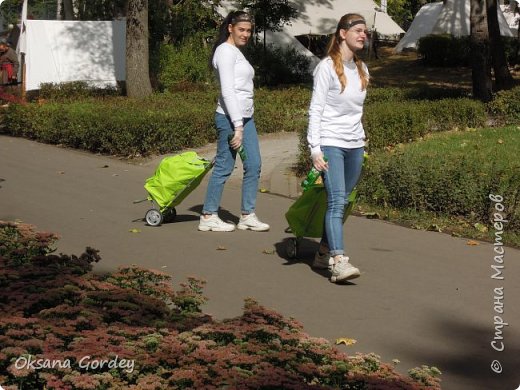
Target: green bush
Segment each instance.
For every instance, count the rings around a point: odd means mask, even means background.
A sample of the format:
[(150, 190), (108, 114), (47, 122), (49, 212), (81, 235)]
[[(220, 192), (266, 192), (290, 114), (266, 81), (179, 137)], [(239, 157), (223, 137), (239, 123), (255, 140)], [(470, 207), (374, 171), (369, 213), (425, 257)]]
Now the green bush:
[[(456, 37), (449, 34), (441, 35), (428, 35), (419, 39), (418, 44), (418, 52), (424, 64), (432, 66), (446, 67), (459, 66), (468, 66), (470, 63), (470, 57), (471, 45), (469, 36), (460, 37)], [(515, 37), (501, 37), (504, 47), (507, 61), (512, 65), (518, 63), (518, 39)]]
[[(196, 35), (185, 40), (178, 46), (170, 44), (163, 44), (159, 47), (157, 57), (152, 61), (158, 64), (154, 70), (157, 74), (160, 90), (166, 90), (178, 89), (179, 85), (190, 83), (209, 84), (215, 84), (214, 75), (208, 64), (211, 53), (211, 45), (205, 43), (203, 35)], [(300, 54), (294, 49), (284, 49), (272, 44), (268, 45), (264, 54), (263, 45), (249, 44), (244, 50), (245, 55), (255, 69), (255, 86), (271, 86), (283, 84), (292, 84), (305, 83), (311, 81), (311, 75), (309, 70), (310, 62), (309, 58)]]
[(365, 105), (369, 105), (373, 103), (384, 102), (402, 102), (405, 100), (439, 100), (453, 98), (460, 98), (469, 97), (468, 91), (462, 88), (446, 88), (419, 86), (421, 87), (409, 88), (385, 87), (370, 87), (368, 90)]
[[(484, 104), (470, 99), (445, 99), (434, 101), (404, 101), (394, 100), (392, 96), (398, 96), (398, 93), (394, 94), (392, 90), (385, 96), (390, 96), (390, 100), (378, 102), (366, 105), (363, 118), (364, 127), (369, 140), (368, 146), (369, 150), (373, 151), (403, 143), (412, 142), (429, 133), (458, 129), (462, 129), (483, 126), (487, 118)], [(306, 128), (304, 127), (300, 136), (300, 152), (297, 170), (301, 174), (308, 170), (310, 164), (306, 138)]]
[(282, 132), (294, 132), (301, 131), (307, 128), (307, 114), (311, 92), (308, 88), (298, 87), (284, 89), (257, 89), (255, 92), (255, 121), (259, 132), (265, 133)]
[(201, 35), (197, 35), (188, 38), (179, 46), (164, 43), (159, 47), (158, 54), (158, 63), (157, 76), (161, 90), (170, 90), (179, 84), (192, 83), (201, 83), (206, 84), (214, 82), (213, 72), (209, 68), (208, 61), (211, 51), (211, 47), (204, 43)]
[(109, 87), (104, 88), (91, 86), (87, 82), (81, 81), (73, 81), (75, 82), (53, 83), (41, 83), (38, 98), (56, 101), (72, 101), (92, 97), (96, 97), (100, 98), (105, 97), (112, 97), (121, 95), (121, 91), (119, 88)]
[(502, 123), (509, 124), (520, 124), (520, 87), (517, 87), (510, 90), (498, 92), (492, 101), (488, 103), (488, 111), (493, 115)]
[(472, 224), (477, 223), (492, 227), (492, 208), (489, 194), (502, 195), (505, 199), (504, 203), (508, 212), (509, 222), (507, 228), (520, 234), (520, 164), (516, 158), (518, 145), (520, 141), (520, 132), (515, 128), (504, 129), (485, 129), (462, 132), (450, 132), (433, 135), (428, 139), (388, 151), (373, 154), (359, 186), (359, 191), (362, 201), (378, 206), (429, 212), (466, 219)]
[(432, 66), (466, 66), (469, 64), (470, 46), (470, 42), (469, 37), (455, 37), (448, 34), (442, 35), (428, 35), (419, 39), (418, 44), (418, 53), (425, 64)]
[(505, 47), (506, 57), (507, 60), (510, 65), (518, 64), (520, 62), (520, 58), (518, 54), (519, 52), (519, 47), (520, 43), (518, 39), (515, 37), (502, 37), (502, 41), (503, 41)]
[[(76, 101), (48, 101), (41, 104), (11, 105), (3, 113), (3, 133), (30, 138), (43, 142), (63, 145), (95, 152), (127, 156), (148, 155), (156, 153), (169, 153), (183, 149), (196, 147), (215, 141), (214, 114), (219, 91), (213, 87), (202, 90), (193, 87), (187, 94), (184, 90), (154, 95), (144, 100), (134, 100), (126, 98), (113, 98), (101, 100), (84, 98)], [(305, 88), (288, 88), (275, 90), (259, 89), (255, 91), (255, 119), (259, 133), (299, 131), (306, 128), (310, 91)]]
[(245, 49), (245, 55), (255, 69), (255, 86), (272, 86), (292, 84), (308, 83), (313, 79), (309, 69), (310, 65), (310, 58), (299, 53), (293, 48), (284, 49), (274, 44), (268, 44), (264, 53), (263, 44), (250, 44)]
[(166, 153), (192, 147), (201, 146), (215, 139), (213, 120), (213, 113), (215, 109), (216, 94), (209, 92), (198, 93), (194, 92), (189, 94), (168, 94), (153, 96), (143, 101), (123, 98), (102, 101), (92, 100), (78, 101), (66, 104), (62, 103), (30, 104), (22, 106), (11, 105), (4, 114), (5, 131), (12, 135), (28, 137), (43, 142), (63, 145), (95, 152), (127, 156), (148, 155), (152, 153)]

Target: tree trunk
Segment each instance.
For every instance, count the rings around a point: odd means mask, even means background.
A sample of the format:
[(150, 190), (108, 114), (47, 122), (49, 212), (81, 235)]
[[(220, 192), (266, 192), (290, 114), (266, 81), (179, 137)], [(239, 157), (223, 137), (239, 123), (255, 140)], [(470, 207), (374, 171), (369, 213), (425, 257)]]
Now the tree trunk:
[(510, 89), (513, 85), (513, 79), (509, 70), (506, 57), (504, 44), (503, 44), (501, 36), (497, 13), (497, 0), (486, 0), (487, 12), (487, 17), (490, 41), (492, 65), (495, 77), (496, 87), (497, 90)]
[(126, 39), (126, 91), (128, 97), (143, 98), (152, 94), (152, 89), (149, 74), (148, 14), (148, 0), (127, 0)]
[(489, 102), (492, 98), (492, 84), (490, 60), (489, 49), (489, 38), (486, 14), (485, 0), (471, 0), (470, 24), (471, 36), (471, 52), (472, 74), (473, 96), (478, 99), (484, 102)]
[(73, 0), (63, 0), (63, 6), (64, 16), (64, 20), (74, 20)]

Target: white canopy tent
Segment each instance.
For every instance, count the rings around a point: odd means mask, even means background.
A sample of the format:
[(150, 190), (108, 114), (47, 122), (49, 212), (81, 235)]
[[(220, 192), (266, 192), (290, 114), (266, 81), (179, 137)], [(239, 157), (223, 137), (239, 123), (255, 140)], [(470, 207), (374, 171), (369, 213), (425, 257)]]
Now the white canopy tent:
[[(395, 48), (396, 53), (408, 48), (415, 49), (418, 41), (421, 37), (430, 34), (450, 34), (457, 37), (470, 35), (470, 2), (463, 0), (448, 0), (443, 6), (443, 2), (432, 3), (424, 5), (419, 11), (407, 32)], [(500, 8), (498, 8), (497, 13), (501, 34), (504, 36), (514, 36)]]
[[(367, 20), (367, 27), (371, 30), (376, 30), (381, 35), (398, 35), (404, 32), (386, 13), (376, 10), (377, 6), (375, 2), (371, 0), (329, 0), (312, 4), (304, 0), (294, 0), (290, 4), (297, 9), (298, 13), (297, 17), (279, 31), (275, 32), (267, 31), (265, 40), (269, 43), (274, 43), (282, 47), (289, 47), (310, 58), (311, 58), (311, 69), (319, 62), (318, 58), (294, 37), (304, 35), (327, 35), (333, 33), (341, 16), (347, 13), (359, 13)], [(224, 16), (234, 9), (232, 1), (227, 0), (223, 1), (219, 12)]]
[(418, 40), (422, 37), (431, 33), (443, 8), (443, 2), (437, 2), (435, 3), (430, 3), (426, 4), (419, 10), (406, 33), (398, 43), (394, 50), (399, 53), (404, 49), (416, 49)]
[(118, 81), (125, 80), (126, 21), (61, 21), (39, 20), (25, 20), (24, 33), (20, 43), (22, 47), (20, 51), (25, 54), (26, 73), (25, 86), (26, 91), (39, 89), (41, 83), (60, 83), (74, 81), (84, 81), (94, 86), (104, 87), (109, 86), (116, 86)]
[(376, 30), (381, 35), (398, 35), (405, 32), (391, 18), (388, 14), (380, 11), (376, 3), (371, 0), (331, 0), (320, 2), (317, 1), (313, 3), (301, 0), (302, 1), (293, 1), (293, 5), (298, 9), (298, 16), (288, 26), (283, 27), (294, 36), (311, 34), (312, 35), (325, 35), (333, 33), (341, 16), (347, 13), (358, 13), (362, 15), (367, 22), (367, 27), (371, 30)]
[[(458, 0), (448, 0), (444, 6), (432, 30), (432, 34), (443, 34), (448, 33), (454, 36), (466, 36), (470, 34), (470, 1)], [(497, 14), (500, 27), (501, 35), (506, 36), (513, 36), (508, 24), (504, 17), (500, 7), (497, 7)]]
[(520, 23), (520, 0), (517, 0), (517, 2), (506, 5), (499, 5), (507, 22), (511, 30), (515, 36), (517, 36)]

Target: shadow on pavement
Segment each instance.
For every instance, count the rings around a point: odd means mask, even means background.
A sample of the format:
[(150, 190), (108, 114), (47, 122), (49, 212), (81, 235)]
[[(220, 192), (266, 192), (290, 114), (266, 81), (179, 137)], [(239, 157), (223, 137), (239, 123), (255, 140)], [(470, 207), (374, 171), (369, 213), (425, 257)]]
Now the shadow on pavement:
[[(392, 350), (399, 351), (399, 356), (408, 358), (417, 361), (426, 361), (438, 367), (443, 373), (440, 377), (450, 384), (450, 388), (492, 389), (517, 389), (520, 384), (520, 334), (513, 334), (509, 328), (504, 326), (502, 335), (505, 348), (502, 352), (496, 351), (491, 344), (495, 336), (495, 327), (493, 323), (493, 312), (490, 308), (490, 322), (488, 327), (472, 323), (470, 317), (466, 321), (461, 317), (449, 316), (436, 310), (431, 311), (432, 315), (424, 319), (424, 329), (416, 332), (430, 335), (435, 334), (435, 339), (440, 343), (439, 348), (431, 349), (418, 348), (411, 344), (405, 345), (399, 344), (391, 345)], [(491, 366), (494, 361), (500, 362), (502, 373), (494, 373)], [(442, 350), (458, 351), (458, 353), (443, 353)], [(442, 368), (449, 367), (449, 370)]]
[[(308, 266), (311, 271), (327, 279), (330, 277), (330, 272), (325, 269), (320, 269), (312, 268), (312, 264), (315, 254), (319, 247), (319, 241), (309, 238), (301, 238), (297, 239), (288, 237), (274, 244), (277, 255), (286, 261), (283, 265), (287, 266), (304, 263)], [(297, 248), (295, 257), (290, 255), (288, 252), (288, 248), (292, 246), (295, 241), (297, 242), (296, 246)], [(356, 283), (349, 281), (345, 281), (337, 284), (342, 285), (356, 285)]]

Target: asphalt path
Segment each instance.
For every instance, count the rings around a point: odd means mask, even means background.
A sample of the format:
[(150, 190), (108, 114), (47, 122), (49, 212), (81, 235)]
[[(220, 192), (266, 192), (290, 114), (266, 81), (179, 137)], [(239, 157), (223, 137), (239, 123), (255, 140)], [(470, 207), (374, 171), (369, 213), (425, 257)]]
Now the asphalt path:
[[(0, 204), (0, 220), (17, 220), (36, 225), (39, 230), (57, 232), (60, 236), (58, 252), (80, 255), (87, 246), (99, 249), (102, 259), (94, 271), (114, 270), (119, 265), (135, 264), (172, 273), (175, 283), (184, 281), (188, 275), (206, 279), (205, 295), (210, 298), (203, 310), (218, 319), (235, 317), (241, 314), (245, 297), (253, 297), (265, 306), (300, 321), (309, 335), (334, 340), (341, 337), (354, 338), (358, 343), (341, 349), (352, 354), (374, 352), (384, 361), (401, 360), (397, 367), (401, 372), (423, 364), (438, 367), (442, 372), (443, 388), (459, 390), (517, 389), (520, 384), (520, 251), (506, 246), (502, 265), (495, 262), (497, 244), (489, 243), (468, 244), (468, 240), (439, 233), (413, 230), (380, 221), (350, 216), (345, 225), (345, 239), (351, 262), (361, 269), (361, 277), (344, 286), (329, 283), (326, 272), (313, 270), (309, 267), (318, 244), (314, 239), (303, 239), (297, 260), (286, 259), (285, 248), (292, 236), (284, 231), (287, 226), (284, 215), (294, 200), (296, 179), (286, 171), (295, 158), (298, 140), (294, 134), (261, 136), (261, 147), (264, 164), (261, 186), (270, 192), (258, 193), (257, 215), (272, 226), (269, 232), (236, 231), (231, 233), (197, 232), (197, 226), (208, 178), (177, 207), (178, 220), (158, 227), (147, 227), (142, 218), (149, 207), (148, 202), (133, 204), (134, 200), (145, 198), (144, 180), (151, 175), (162, 156), (139, 162), (131, 162), (0, 135)], [(237, 223), (240, 209), (240, 164), (224, 191), (221, 217)], [(495, 360), (502, 364), (502, 373), (494, 373), (490, 366)], [(207, 156), (214, 154), (214, 144), (198, 151)], [(501, 265), (499, 279), (494, 277), (493, 265)]]

